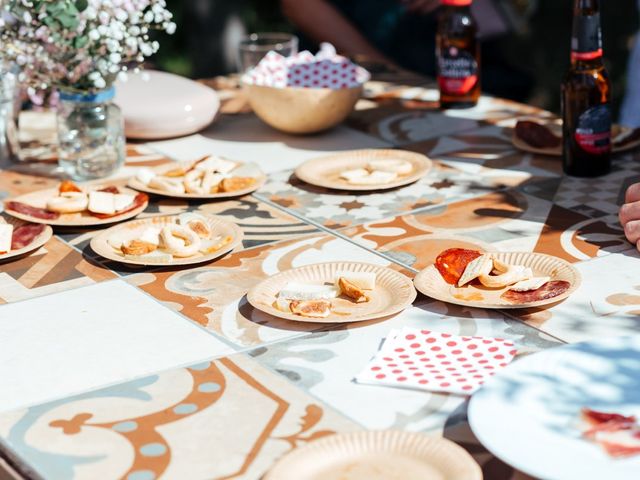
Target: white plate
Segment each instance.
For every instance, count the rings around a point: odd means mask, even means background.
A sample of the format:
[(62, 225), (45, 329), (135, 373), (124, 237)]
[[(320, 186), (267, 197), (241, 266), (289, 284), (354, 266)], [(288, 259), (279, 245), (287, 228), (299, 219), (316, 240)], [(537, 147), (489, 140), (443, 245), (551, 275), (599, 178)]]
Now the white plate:
[(581, 438), (581, 432), (574, 426), (582, 407), (640, 417), (640, 336), (612, 338), (554, 348), (515, 361), (494, 377), (472, 397), (468, 412), (470, 426), (481, 443), (495, 455), (512, 466), (535, 477), (552, 480), (638, 480), (640, 476), (640, 456), (612, 459), (595, 443)]

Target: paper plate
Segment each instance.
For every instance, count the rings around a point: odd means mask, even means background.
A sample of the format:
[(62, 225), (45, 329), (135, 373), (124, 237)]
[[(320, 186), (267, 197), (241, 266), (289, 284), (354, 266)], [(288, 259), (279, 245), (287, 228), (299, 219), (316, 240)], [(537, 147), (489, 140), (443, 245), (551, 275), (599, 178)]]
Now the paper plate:
[(468, 452), (451, 441), (422, 434), (396, 431), (367, 431), (332, 435), (313, 441), (281, 458), (266, 475), (264, 480), (388, 480), (392, 479), (405, 480), (482, 480), (482, 471)]
[[(562, 157), (562, 146), (547, 148), (539, 148), (531, 146), (517, 136), (514, 128), (512, 135), (512, 144), (519, 150), (536, 154)], [(614, 132), (612, 153), (620, 153), (634, 149), (640, 145), (640, 138), (625, 144), (621, 145), (616, 144), (616, 139), (632, 131), (633, 129), (614, 124), (613, 128)], [(554, 122), (545, 123), (537, 122), (547, 127), (554, 133), (561, 138), (562, 136), (562, 123)]]
[(174, 257), (172, 261), (160, 263), (126, 258), (121, 252), (117, 251), (109, 244), (108, 239), (115, 235), (121, 235), (125, 237), (130, 237), (150, 226), (160, 227), (167, 224), (174, 223), (178, 216), (161, 216), (135, 220), (114, 226), (102, 232), (91, 240), (90, 246), (97, 253), (105, 258), (122, 263), (147, 266), (175, 266), (197, 264), (213, 260), (231, 251), (242, 243), (243, 233), (239, 226), (225, 218), (211, 215), (199, 214), (207, 219), (215, 235), (232, 236), (231, 242), (213, 253), (205, 254), (199, 253), (191, 257), (179, 258)]
[(434, 299), (454, 304), (472, 307), (498, 309), (525, 308), (537, 307), (558, 302), (565, 299), (577, 289), (581, 282), (581, 276), (577, 269), (567, 262), (559, 258), (544, 254), (528, 252), (502, 252), (493, 254), (497, 259), (512, 265), (521, 265), (532, 268), (535, 276), (549, 276), (551, 280), (562, 280), (570, 283), (570, 288), (562, 294), (548, 299), (524, 303), (512, 303), (500, 298), (510, 287), (495, 289), (488, 288), (473, 282), (463, 287), (459, 288), (446, 282), (436, 268), (435, 265), (431, 265), (419, 273), (414, 280), (415, 287), (422, 293)]
[[(128, 185), (136, 190), (156, 195), (168, 197), (190, 199), (218, 199), (243, 196), (252, 192), (260, 188), (266, 181), (267, 177), (262, 172), (254, 184), (247, 188), (231, 192), (227, 192), (210, 194), (203, 194), (185, 193), (181, 194), (169, 192), (149, 187), (134, 177), (129, 178)], [(157, 174), (161, 175), (168, 171), (176, 168), (176, 164), (170, 164), (166, 165), (162, 165), (153, 169)]]
[[(143, 205), (123, 214), (104, 219), (92, 216), (88, 212), (84, 212), (69, 214), (62, 214), (55, 220), (42, 219), (11, 210), (6, 208), (7, 202), (15, 201), (24, 203), (39, 208), (45, 208), (48, 200), (53, 197), (58, 195), (58, 188), (42, 190), (21, 195), (17, 197), (6, 199), (4, 209), (5, 213), (12, 216), (28, 222), (45, 224), (54, 226), (87, 227), (114, 223), (133, 218), (145, 210), (148, 204), (148, 199)], [(118, 186), (120, 193), (135, 195), (139, 192), (126, 188)], [(101, 186), (92, 184), (91, 189), (99, 189)]]
[(499, 458), (513, 467), (537, 478), (553, 480), (599, 480), (603, 479), (636, 480), (640, 471), (640, 455), (614, 459), (608, 456), (600, 446), (582, 438), (576, 424), (582, 407), (640, 417), (640, 337), (618, 337), (552, 348), (525, 357), (512, 363), (489, 380), (471, 399), (468, 411), (469, 423), (475, 435), (484, 446)]
[[(49, 226), (45, 226), (43, 231), (38, 235), (26, 246), (20, 249), (12, 250), (6, 253), (0, 255), (0, 262), (16, 257), (18, 257), (35, 250), (44, 245), (52, 237), (53, 229)], [(4, 219), (15, 227), (14, 229), (29, 223), (15, 218), (8, 217)]]
[[(371, 264), (352, 262), (330, 262), (310, 265), (285, 271), (275, 275), (263, 281), (248, 292), (247, 297), (250, 304), (257, 309), (276, 317), (294, 321), (318, 323), (345, 323), (369, 320), (386, 317), (402, 311), (412, 303), (416, 296), (416, 292), (410, 279), (404, 275), (391, 269)], [(289, 282), (301, 282), (313, 284), (334, 283), (335, 274), (340, 271), (367, 272), (375, 272), (377, 276), (375, 290), (367, 292), (371, 301), (358, 304), (347, 298), (341, 297), (332, 300), (333, 307), (332, 312), (327, 318), (311, 318), (281, 311), (273, 306), (279, 292)]]
[[(421, 154), (409, 151), (389, 149), (366, 149), (350, 151), (306, 161), (295, 170), (295, 175), (304, 182), (317, 186), (332, 189), (351, 191), (372, 191), (395, 188), (413, 183), (429, 173), (432, 166), (431, 159)], [(374, 160), (393, 160), (391, 159), (409, 161), (413, 166), (413, 170), (410, 174), (402, 176), (392, 182), (374, 185), (352, 185), (339, 178), (340, 174), (346, 170), (366, 167), (369, 161)]]

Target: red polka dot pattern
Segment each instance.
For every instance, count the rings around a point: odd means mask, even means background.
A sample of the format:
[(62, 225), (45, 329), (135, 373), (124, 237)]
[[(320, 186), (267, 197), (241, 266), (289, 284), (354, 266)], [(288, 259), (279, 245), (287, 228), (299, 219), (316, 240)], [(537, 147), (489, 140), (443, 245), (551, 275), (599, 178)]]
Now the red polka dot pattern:
[(399, 385), (432, 391), (468, 395), (476, 391), (485, 380), (509, 364), (517, 352), (512, 343), (503, 339), (479, 337), (461, 337), (450, 334), (404, 328), (401, 332), (395, 332), (386, 339), (381, 350), (362, 373), (355, 378), (362, 383), (379, 383), (390, 386)]

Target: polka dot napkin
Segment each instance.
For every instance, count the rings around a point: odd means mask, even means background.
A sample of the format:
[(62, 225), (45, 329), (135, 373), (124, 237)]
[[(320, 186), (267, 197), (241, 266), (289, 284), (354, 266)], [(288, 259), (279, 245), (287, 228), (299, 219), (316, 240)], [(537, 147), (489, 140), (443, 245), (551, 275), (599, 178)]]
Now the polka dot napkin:
[(363, 68), (351, 62), (348, 58), (338, 55), (335, 49), (331, 44), (323, 43), (320, 50), (315, 56), (308, 51), (304, 51), (289, 57), (285, 57), (274, 51), (268, 52), (258, 65), (243, 76), (242, 81), (247, 84), (280, 88), (288, 87), (341, 89), (359, 86), (370, 78), (370, 74)]
[(460, 336), (423, 330), (405, 328), (400, 331), (392, 331), (385, 341), (381, 349), (363, 371), (355, 378), (358, 383), (414, 388), (437, 392), (470, 395), (480, 387), (484, 381), (509, 363), (517, 352), (512, 342), (497, 338), (491, 338)]

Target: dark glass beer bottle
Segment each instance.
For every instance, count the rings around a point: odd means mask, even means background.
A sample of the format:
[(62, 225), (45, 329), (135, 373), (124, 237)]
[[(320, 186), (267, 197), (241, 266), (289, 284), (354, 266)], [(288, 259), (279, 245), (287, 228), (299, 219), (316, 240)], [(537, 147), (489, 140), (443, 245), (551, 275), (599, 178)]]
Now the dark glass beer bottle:
[(451, 108), (467, 108), (475, 106), (480, 95), (480, 47), (477, 38), (477, 26), (470, 9), (472, 0), (441, 0), (436, 37), (437, 78), (440, 92), (440, 107), (444, 109)]
[(561, 90), (562, 98), (563, 133), (563, 171), (569, 175), (583, 177), (593, 177), (603, 175), (609, 172), (611, 167), (611, 87), (609, 77), (603, 63), (599, 5), (598, 0), (575, 0), (571, 46), (571, 66), (563, 81)]

